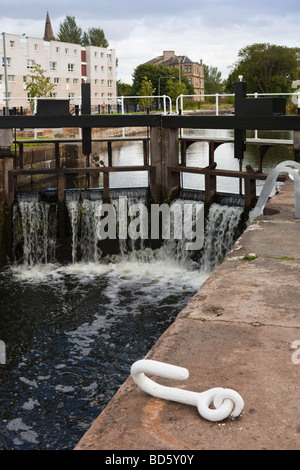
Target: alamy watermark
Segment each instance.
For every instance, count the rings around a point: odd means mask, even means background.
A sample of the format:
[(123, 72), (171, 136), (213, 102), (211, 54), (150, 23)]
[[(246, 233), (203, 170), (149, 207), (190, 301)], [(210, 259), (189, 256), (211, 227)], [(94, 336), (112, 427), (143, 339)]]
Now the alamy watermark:
[(300, 340), (295, 340), (294, 342), (293, 340), (292, 346), (291, 344), (292, 349), (296, 349), (296, 350), (292, 355), (292, 363), (295, 365), (299, 365), (300, 363)]
[(4, 341), (0, 340), (0, 364), (6, 364), (6, 346)]
[(178, 240), (185, 240), (185, 250), (199, 250), (203, 247), (204, 239), (204, 205), (200, 203), (174, 203), (169, 206), (168, 204), (151, 204), (149, 209), (145, 204), (141, 203), (128, 204), (127, 196), (120, 197), (115, 204), (103, 203), (99, 208), (97, 230), (97, 236), (99, 240), (120, 238), (119, 239), (123, 240), (130, 238), (134, 240), (140, 239), (145, 240), (149, 239), (154, 240), (162, 239), (167, 240), (171, 239)]

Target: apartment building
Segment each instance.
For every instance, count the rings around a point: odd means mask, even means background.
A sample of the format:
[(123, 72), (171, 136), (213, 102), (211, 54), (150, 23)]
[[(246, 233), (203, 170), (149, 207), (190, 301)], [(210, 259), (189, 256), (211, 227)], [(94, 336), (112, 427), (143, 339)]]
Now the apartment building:
[(193, 87), (196, 95), (204, 95), (204, 69), (202, 59), (198, 62), (194, 62), (188, 57), (184, 55), (180, 56), (176, 56), (175, 51), (163, 51), (163, 55), (154, 58), (145, 63), (147, 64), (162, 65), (179, 69), (179, 75), (183, 74), (187, 78), (189, 82)]
[[(92, 46), (83, 47), (77, 44), (66, 43), (53, 40), (49, 40), (34, 38), (23, 35), (18, 35), (3, 33), (0, 37), (0, 52), (2, 59), (0, 74), (0, 111), (5, 105), (6, 90), (8, 92), (9, 102), (9, 108), (18, 107), (29, 108), (29, 103), (25, 85), (35, 63), (39, 64), (46, 71), (45, 73), (55, 85), (52, 96), (58, 98), (70, 98), (70, 105), (79, 104), (81, 93), (81, 82), (88, 82), (91, 86), (91, 106), (99, 106), (111, 104), (116, 104), (117, 87), (116, 82), (116, 50)], [(6, 68), (4, 58), (6, 55)]]

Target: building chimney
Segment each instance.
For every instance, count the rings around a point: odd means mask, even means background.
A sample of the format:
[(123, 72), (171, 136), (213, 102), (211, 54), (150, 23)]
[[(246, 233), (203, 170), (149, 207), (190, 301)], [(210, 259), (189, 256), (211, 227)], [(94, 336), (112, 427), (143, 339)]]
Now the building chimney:
[(165, 61), (169, 60), (173, 57), (175, 56), (175, 51), (163, 51), (163, 60)]

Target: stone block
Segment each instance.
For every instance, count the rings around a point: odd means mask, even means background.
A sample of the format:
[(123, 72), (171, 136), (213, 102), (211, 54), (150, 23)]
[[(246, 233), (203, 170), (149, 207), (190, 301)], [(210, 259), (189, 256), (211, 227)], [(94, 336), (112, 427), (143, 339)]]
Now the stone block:
[(13, 133), (12, 129), (0, 129), (0, 148), (9, 148), (12, 144), (13, 146)]

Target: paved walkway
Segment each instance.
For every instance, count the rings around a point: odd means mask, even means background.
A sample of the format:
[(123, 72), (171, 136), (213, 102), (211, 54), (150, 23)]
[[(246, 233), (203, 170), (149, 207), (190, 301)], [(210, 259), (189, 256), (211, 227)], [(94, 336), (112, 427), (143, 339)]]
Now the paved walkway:
[(293, 184), (289, 179), (267, 205), (268, 214), (254, 221), (239, 239), (227, 259), (213, 273), (147, 355), (147, 358), (186, 367), (191, 374), (185, 382), (155, 378), (156, 382), (199, 392), (215, 387), (232, 388), (241, 394), (245, 403), (244, 411), (239, 418), (218, 423), (207, 421), (200, 416), (196, 407), (158, 399), (144, 393), (129, 377), (78, 444), (75, 450), (197, 450), (300, 449), (300, 362), (300, 346), (293, 348), (293, 342), (300, 340), (300, 219), (294, 219), (294, 191)]

